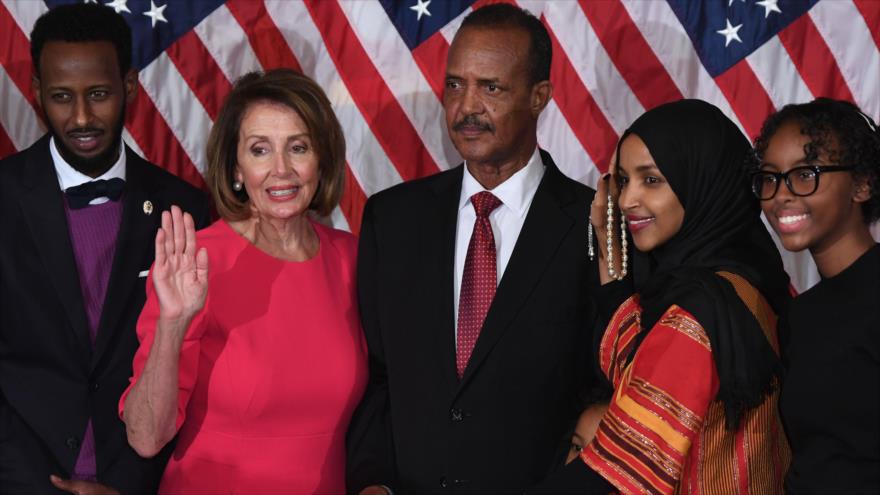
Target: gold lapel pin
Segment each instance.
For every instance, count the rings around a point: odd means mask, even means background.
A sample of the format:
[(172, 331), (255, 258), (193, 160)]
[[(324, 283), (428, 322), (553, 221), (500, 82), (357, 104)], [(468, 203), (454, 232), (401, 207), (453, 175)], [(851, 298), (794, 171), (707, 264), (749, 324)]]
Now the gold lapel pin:
[(153, 205), (151, 201), (148, 200), (143, 203), (143, 212), (147, 215), (148, 215), (152, 214), (153, 210)]

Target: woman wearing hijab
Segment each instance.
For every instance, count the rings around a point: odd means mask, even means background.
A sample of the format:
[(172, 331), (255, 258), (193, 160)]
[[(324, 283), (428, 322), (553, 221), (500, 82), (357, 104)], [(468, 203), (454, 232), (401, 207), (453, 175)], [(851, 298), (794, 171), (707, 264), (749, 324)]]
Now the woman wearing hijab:
[[(594, 204), (591, 217), (598, 239), (603, 294), (598, 295), (611, 318), (599, 346), (599, 364), (614, 391), (606, 410), (600, 414), (595, 434), (583, 433), (586, 446), (554, 479), (538, 488), (538, 492), (607, 493), (614, 490), (624, 493), (772, 494), (781, 492), (781, 479), (787, 465), (787, 448), (776, 411), (779, 370), (776, 316), (786, 304), (788, 282), (777, 250), (760, 220), (758, 203), (750, 193), (743, 163), (750, 146), (737, 127), (714, 106), (695, 99), (666, 104), (645, 113), (624, 133), (618, 148), (615, 178), (620, 191), (618, 202), (635, 246), (633, 276), (621, 279), (624, 271), (608, 242), (606, 204)], [(599, 186), (596, 203), (607, 197), (607, 184)]]
[(880, 367), (880, 249), (868, 227), (880, 217), (880, 133), (875, 123), (852, 103), (821, 98), (809, 103), (787, 106), (768, 118), (755, 144), (758, 170), (753, 174), (753, 189), (769, 222), (788, 251), (809, 250), (823, 280), (793, 300), (787, 318), (790, 336), (784, 350), (786, 377), (780, 398), (780, 409), (792, 450), (792, 463), (784, 481), (787, 494), (823, 493), (880, 494)]

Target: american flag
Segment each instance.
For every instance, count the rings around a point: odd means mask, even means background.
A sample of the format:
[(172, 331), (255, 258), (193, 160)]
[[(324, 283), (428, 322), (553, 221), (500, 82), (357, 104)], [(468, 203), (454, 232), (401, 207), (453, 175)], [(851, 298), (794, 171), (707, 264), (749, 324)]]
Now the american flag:
[[(329, 219), (335, 226), (358, 233), (362, 208), (368, 196), (394, 184), (453, 167), (461, 161), (446, 134), (441, 101), (446, 54), (457, 27), (470, 11), (491, 1), (476, 0), (85, 0), (110, 6), (127, 18), (134, 35), (134, 64), (140, 71), (138, 97), (129, 108), (125, 141), (140, 154), (198, 186), (204, 186), (206, 136), (234, 79), (248, 71), (283, 66), (301, 70), (323, 86), (346, 133), (348, 171), (345, 197)], [(606, 167), (619, 134), (642, 112), (664, 102), (684, 97), (704, 99), (721, 108), (752, 139), (766, 116), (787, 103), (808, 101), (820, 95), (853, 101), (877, 121), (880, 110), (880, 0), (518, 0), (514, 3), (540, 17), (550, 32), (553, 45), (551, 80), (555, 87), (554, 97), (540, 119), (539, 141), (568, 176), (593, 186)], [(36, 19), (50, 7), (79, 0), (0, 0), (0, 103), (0, 158), (27, 147), (46, 131), (30, 87), (32, 71), (28, 37)], [(818, 279), (807, 254), (784, 256), (796, 289), (803, 290)]]

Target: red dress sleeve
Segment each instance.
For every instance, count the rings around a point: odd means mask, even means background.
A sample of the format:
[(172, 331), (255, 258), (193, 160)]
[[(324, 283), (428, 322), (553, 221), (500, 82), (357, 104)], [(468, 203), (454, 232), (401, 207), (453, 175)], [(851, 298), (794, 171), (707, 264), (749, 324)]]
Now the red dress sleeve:
[[(178, 383), (178, 405), (176, 423), (176, 430), (179, 430), (186, 416), (187, 406), (196, 382), (199, 364), (200, 346), (200, 340), (206, 328), (206, 315), (210, 299), (210, 278), (208, 296), (203, 309), (195, 315), (188, 328), (180, 352)], [(130, 379), (129, 385), (121, 397), (118, 405), (120, 418), (123, 414), (125, 401), (132, 388), (140, 377), (143, 371), (152, 346), (156, 330), (156, 325), (159, 315), (159, 302), (153, 286), (152, 266), (146, 284), (146, 302), (137, 322), (136, 330), (140, 345), (134, 357), (133, 364), (133, 375)]]
[[(691, 314), (677, 306), (671, 306), (650, 331), (638, 349), (633, 359), (614, 380), (615, 392), (593, 440), (580, 454), (585, 463), (624, 493), (672, 494), (676, 490), (690, 447), (699, 433), (709, 407), (717, 395), (719, 382), (708, 338), (704, 330)], [(607, 366), (610, 356), (603, 356)]]

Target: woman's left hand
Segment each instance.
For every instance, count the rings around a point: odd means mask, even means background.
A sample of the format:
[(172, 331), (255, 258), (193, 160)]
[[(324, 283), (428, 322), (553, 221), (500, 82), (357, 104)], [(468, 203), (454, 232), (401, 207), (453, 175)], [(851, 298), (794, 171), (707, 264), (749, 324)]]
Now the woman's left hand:
[(50, 475), (50, 481), (57, 489), (76, 495), (121, 495), (118, 491), (103, 484), (81, 480), (67, 480), (55, 475)]

